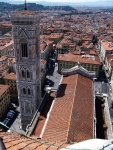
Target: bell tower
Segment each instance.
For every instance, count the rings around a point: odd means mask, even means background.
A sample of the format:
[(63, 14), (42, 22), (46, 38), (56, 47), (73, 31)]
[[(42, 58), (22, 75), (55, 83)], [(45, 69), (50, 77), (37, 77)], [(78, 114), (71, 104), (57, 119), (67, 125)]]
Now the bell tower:
[(15, 12), (11, 14), (11, 19), (13, 31), (14, 47), (15, 51), (16, 67), (17, 86), (18, 90), (18, 96), (20, 109), (21, 117), (21, 125), (22, 129), (26, 129), (26, 127), (31, 121), (41, 101), (41, 85), (40, 66), (40, 51), (39, 47), (40, 41), (40, 32), (39, 28), (40, 18), (38, 13), (27, 10), (26, 5), (26, 0), (25, 3), (25, 7), (23, 11)]

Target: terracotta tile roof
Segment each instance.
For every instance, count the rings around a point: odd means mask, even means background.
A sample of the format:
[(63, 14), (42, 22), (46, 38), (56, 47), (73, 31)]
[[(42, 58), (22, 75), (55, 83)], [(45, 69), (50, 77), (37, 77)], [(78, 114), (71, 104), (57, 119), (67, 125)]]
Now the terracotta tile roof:
[(111, 50), (109, 51), (113, 50), (113, 43), (111, 42), (107, 42), (101, 41), (101, 44), (107, 52), (108, 51)]
[(98, 53), (94, 50), (90, 50), (90, 54), (93, 55), (98, 55)]
[(47, 61), (43, 59), (41, 59), (41, 63), (45, 65), (46, 63), (47, 65)]
[[(79, 142), (88, 139), (93, 138), (93, 104), (92, 100), (93, 96), (92, 89), (92, 80), (90, 80), (90, 79), (77, 74), (76, 75), (72, 75), (70, 76), (64, 77), (61, 84), (56, 98), (54, 101), (53, 107), (50, 113), (48, 114), (50, 114), (42, 139), (45, 141), (64, 142), (64, 143), (68, 142), (68, 143), (74, 140), (74, 142)], [(73, 136), (72, 134), (73, 132)]]
[(36, 12), (35, 12), (28, 10), (21, 10), (23, 11), (15, 12), (15, 15), (34, 15), (38, 13)]
[(10, 87), (8, 85), (4, 85), (0, 84), (0, 97), (3, 93), (7, 92), (5, 91)]
[(60, 147), (59, 144), (52, 143), (48, 143), (40, 140), (34, 140), (33, 138), (24, 136), (22, 135), (20, 135), (16, 133), (0, 132), (0, 137), (3, 138), (3, 142), (7, 150), (59, 150), (57, 149), (61, 150), (59, 149), (64, 148), (69, 145), (60, 144)]
[(75, 98), (73, 106), (72, 114), (70, 123), (70, 127), (68, 137), (68, 141), (73, 141), (73, 140), (77, 142), (84, 141), (82, 140), (87, 140), (93, 138), (93, 104), (92, 97), (93, 99), (92, 86), (92, 82), (91, 80), (80, 75), (78, 75), (77, 85), (76, 90)]
[(107, 57), (108, 61), (113, 68), (113, 55), (111, 54), (106, 54), (106, 59)]
[[(94, 57), (97, 59), (93, 60), (89, 58), (91, 57), (82, 57), (82, 55), (74, 55), (71, 53), (67, 53), (69, 54), (58, 54), (58, 59), (56, 60), (61, 61), (65, 61), (74, 62), (78, 62), (79, 61), (81, 63), (91, 64), (95, 64), (100, 65), (100, 61), (98, 56)], [(87, 54), (87, 56), (88, 56), (88, 55)]]
[(45, 105), (39, 117), (35, 130), (33, 134), (34, 135), (37, 137), (40, 137), (41, 132), (47, 117), (47, 114), (49, 110), (55, 95), (55, 92), (52, 92), (46, 101)]
[(53, 44), (53, 41), (49, 40), (46, 40), (46, 42), (48, 45)]
[(15, 73), (12, 73), (8, 74), (5, 76), (4, 75), (4, 79), (16, 80), (16, 74)]
[(1, 27), (7, 27), (5, 28), (9, 27), (12, 27), (12, 24), (8, 23), (2, 23), (1, 21), (0, 26)]
[(64, 33), (50, 33), (52, 34), (48, 37), (51, 38), (58, 38), (64, 35), (62, 34)]
[(5, 44), (1, 43), (4, 45), (0, 46), (0, 48), (1, 51), (5, 48), (13, 44), (13, 41), (8, 42), (10, 43), (3, 43)]

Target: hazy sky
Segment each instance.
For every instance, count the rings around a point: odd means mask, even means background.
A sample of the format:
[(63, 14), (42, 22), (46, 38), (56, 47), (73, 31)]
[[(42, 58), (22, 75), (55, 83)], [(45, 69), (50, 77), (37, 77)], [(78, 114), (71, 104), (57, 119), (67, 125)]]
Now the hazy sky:
[[(34, 0), (32, 1), (38, 2), (39, 1), (43, 1), (56, 2), (74, 2), (72, 3), (76, 2), (74, 3), (79, 2), (95, 2), (99, 0)], [(27, 2), (31, 2), (31, 0), (26, 0)], [(21, 0), (19, 1), (23, 1), (25, 0)], [(105, 0), (100, 0), (103, 1)], [(15, 1), (17, 0), (13, 0)]]
[[(45, 0), (45, 1), (58, 2), (58, 1), (61, 2), (84, 2), (88, 1), (92, 2), (93, 1), (94, 2), (98, 0)], [(39, 1), (41, 0), (37, 0)]]

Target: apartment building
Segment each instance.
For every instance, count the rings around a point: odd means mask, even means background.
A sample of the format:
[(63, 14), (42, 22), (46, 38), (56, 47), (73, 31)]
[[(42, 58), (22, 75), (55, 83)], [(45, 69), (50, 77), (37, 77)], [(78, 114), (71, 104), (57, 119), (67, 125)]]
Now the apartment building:
[(10, 103), (10, 95), (9, 86), (8, 85), (4, 85), (0, 84), (0, 119), (2, 117), (4, 113), (8, 110)]
[(4, 79), (4, 84), (10, 86), (9, 88), (10, 96), (13, 97), (17, 97), (18, 96), (17, 89), (16, 78), (16, 74), (14, 73), (9, 73), (11, 74), (6, 74), (8, 75), (4, 76), (3, 81)]
[(0, 25), (0, 35), (2, 35), (10, 31), (11, 31), (12, 27), (12, 25), (7, 23), (8, 24), (1, 22)]
[(1, 40), (0, 41), (0, 57), (6, 55), (8, 55), (8, 51), (12, 49), (13, 49), (13, 41), (11, 40), (3, 40), (5, 41)]
[(0, 59), (0, 78), (1, 78), (6, 75), (9, 71), (9, 63), (8, 56), (2, 56)]
[(62, 39), (64, 34), (62, 33), (51, 33), (50, 37), (49, 35), (49, 40), (50, 40), (54, 42), (54, 44), (56, 44)]
[(40, 45), (41, 55), (41, 59), (47, 60), (49, 56), (49, 48), (48, 44), (44, 41), (42, 41)]
[(96, 73), (97, 78), (99, 74), (99, 71), (101, 63), (98, 56), (88, 55), (75, 55), (71, 53), (67, 53), (69, 54), (58, 54), (58, 60), (57, 58), (58, 62), (58, 72), (60, 73), (62, 69), (69, 69), (77, 65), (78, 63), (78, 61), (81, 65), (83, 67), (89, 71), (95, 71)]
[(107, 77), (110, 77), (111, 75), (111, 74), (113, 67), (112, 63), (113, 59), (113, 43), (111, 42), (105, 41), (101, 41), (100, 43), (99, 41), (98, 49), (99, 47), (99, 52), (101, 59), (101, 60), (103, 63), (106, 73)]

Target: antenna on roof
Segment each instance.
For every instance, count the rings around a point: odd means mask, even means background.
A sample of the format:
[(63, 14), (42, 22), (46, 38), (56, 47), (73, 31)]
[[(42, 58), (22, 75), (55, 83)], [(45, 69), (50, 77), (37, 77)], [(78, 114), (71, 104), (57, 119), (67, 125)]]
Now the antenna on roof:
[(25, 1), (24, 11), (25, 10), (27, 10), (26, 4), (26, 0)]

